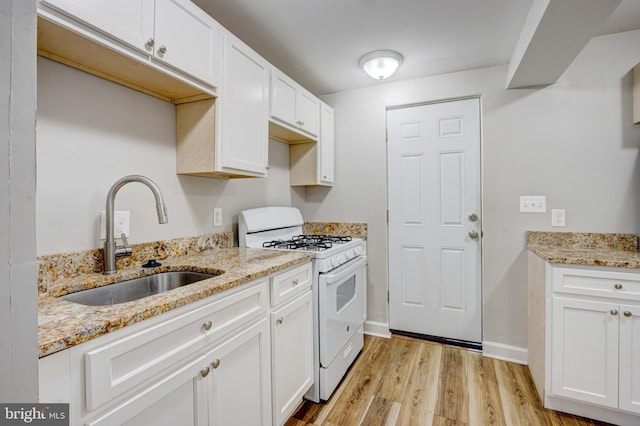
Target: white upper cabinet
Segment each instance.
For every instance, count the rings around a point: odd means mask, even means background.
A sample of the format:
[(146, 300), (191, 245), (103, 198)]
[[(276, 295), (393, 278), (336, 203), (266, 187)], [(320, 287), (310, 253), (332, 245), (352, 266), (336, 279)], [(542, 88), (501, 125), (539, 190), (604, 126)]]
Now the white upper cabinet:
[(40, 3), (51, 7), (82, 22), (126, 43), (140, 50), (145, 51), (147, 42), (153, 38), (154, 32), (154, 14), (155, 0), (115, 0), (111, 1), (97, 0), (41, 0)]
[(220, 83), (220, 62), (222, 43), (222, 27), (212, 18), (189, 0), (118, 0), (114, 1), (94, 0), (41, 0), (40, 4), (72, 18), (79, 24), (92, 28), (125, 45), (128, 49), (120, 49), (135, 56), (134, 52), (171, 67), (211, 86), (218, 87)]
[[(317, 139), (319, 131), (320, 113), (320, 101), (305, 89), (280, 71), (273, 67), (271, 81), (271, 117), (272, 121), (288, 130), (304, 135), (302, 139), (313, 140)], [(275, 135), (279, 139), (292, 139), (289, 137)]]
[(268, 62), (231, 33), (225, 33), (224, 68), (222, 94), (219, 99), (218, 139), (221, 151), (221, 168), (232, 172), (236, 170), (257, 176), (266, 176), (268, 165), (268, 130), (269, 108), (269, 85), (270, 67)]
[(332, 186), (334, 182), (334, 113), (333, 108), (321, 102), (320, 105), (320, 130), (317, 142), (308, 142), (291, 144), (290, 149), (290, 184), (293, 186)]
[(219, 86), (220, 78), (220, 63), (222, 43), (223, 29), (216, 21), (190, 1), (184, 0), (157, 0), (155, 8), (155, 36), (153, 45), (155, 58), (214, 86)]
[(334, 147), (335, 143), (334, 134), (334, 109), (323, 103), (321, 105), (321, 117), (320, 124), (321, 128), (320, 133), (320, 151), (318, 169), (318, 179), (320, 183), (327, 185), (334, 184)]
[(176, 171), (181, 174), (223, 178), (248, 177), (266, 177), (268, 167), (268, 149), (269, 85), (270, 67), (266, 61), (231, 33), (225, 32), (224, 42), (222, 86), (219, 97), (215, 100), (209, 99), (181, 104), (176, 106), (177, 142)]

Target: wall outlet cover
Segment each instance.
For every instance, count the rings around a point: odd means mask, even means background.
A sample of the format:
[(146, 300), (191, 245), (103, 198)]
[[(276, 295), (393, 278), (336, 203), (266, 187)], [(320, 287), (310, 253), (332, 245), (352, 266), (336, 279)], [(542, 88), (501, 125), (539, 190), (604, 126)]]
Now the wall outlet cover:
[[(116, 239), (119, 239), (121, 234), (124, 233), (127, 238), (130, 236), (130, 211), (114, 211), (114, 235)], [(106, 212), (101, 210), (100, 219), (100, 240), (106, 240)]]

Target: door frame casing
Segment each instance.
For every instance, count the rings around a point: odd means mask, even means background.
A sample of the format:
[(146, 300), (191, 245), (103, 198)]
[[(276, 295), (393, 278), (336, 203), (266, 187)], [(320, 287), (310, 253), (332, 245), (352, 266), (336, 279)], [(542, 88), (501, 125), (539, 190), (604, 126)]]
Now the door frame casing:
[[(480, 281), (480, 294), (481, 342), (484, 342), (484, 269), (483, 242), (484, 238), (483, 234), (484, 228), (484, 176), (483, 172), (484, 168), (483, 129), (483, 118), (482, 95), (478, 94), (465, 96), (439, 99), (427, 101), (385, 106), (385, 121), (389, 111), (393, 110), (466, 100), (477, 99), (479, 104), (479, 162), (478, 166), (479, 176), (479, 208), (481, 220), (481, 224), (478, 253), (480, 258), (478, 264), (480, 271), (479, 277)], [(391, 281), (390, 270), (390, 230), (389, 213), (390, 209), (389, 200), (389, 154), (388, 123), (385, 123), (386, 165), (386, 195), (387, 209), (386, 213), (387, 261), (387, 323), (389, 327), (389, 336), (391, 335), (390, 300), (390, 285)]]

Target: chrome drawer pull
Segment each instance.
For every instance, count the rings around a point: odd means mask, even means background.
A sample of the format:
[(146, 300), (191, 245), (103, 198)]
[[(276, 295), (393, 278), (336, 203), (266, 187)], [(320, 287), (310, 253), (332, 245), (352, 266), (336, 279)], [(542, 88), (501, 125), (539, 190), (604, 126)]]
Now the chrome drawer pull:
[(211, 329), (212, 325), (212, 321), (208, 321), (203, 324), (203, 328), (207, 331)]
[(610, 311), (611, 315), (615, 316), (618, 315), (618, 311), (615, 309), (613, 309)]
[(220, 365), (220, 361), (221, 360), (217, 359), (212, 363), (212, 367), (215, 369), (217, 369)]
[(623, 288), (623, 285), (620, 283), (616, 283), (614, 286), (614, 288), (619, 290)]
[(299, 282), (297, 278), (293, 280), (292, 283), (293, 286), (297, 286)]
[(625, 317), (632, 317), (632, 312), (628, 311), (625, 311), (624, 314)]
[(277, 325), (281, 325), (282, 324), (284, 319), (283, 317), (279, 317), (276, 321)]

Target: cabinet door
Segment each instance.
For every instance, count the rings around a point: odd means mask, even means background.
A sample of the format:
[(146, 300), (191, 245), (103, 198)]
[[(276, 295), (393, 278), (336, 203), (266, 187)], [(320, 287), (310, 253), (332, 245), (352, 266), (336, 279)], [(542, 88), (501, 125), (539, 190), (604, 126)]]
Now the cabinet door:
[(566, 397), (614, 408), (618, 406), (618, 304), (595, 302), (554, 297), (552, 301), (551, 354), (551, 391), (554, 395)]
[(107, 34), (140, 50), (151, 52), (151, 46), (145, 44), (154, 37), (154, 0), (114, 0), (110, 1), (98, 0), (41, 0), (42, 4), (49, 6), (77, 19), (83, 23), (93, 27)]
[(207, 403), (202, 397), (204, 393), (202, 370), (207, 367), (206, 358), (202, 355), (152, 385), (101, 416), (87, 422), (87, 426), (117, 426), (126, 425), (144, 426), (205, 425), (207, 418)]
[(222, 27), (211, 17), (188, 0), (162, 0), (156, 2), (155, 11), (155, 42), (154, 46), (156, 59), (192, 76), (214, 86), (219, 86), (220, 75), (222, 40)]
[(636, 413), (640, 413), (640, 306), (620, 305), (620, 379), (619, 402), (619, 408)]
[(294, 81), (276, 69), (273, 69), (271, 80), (271, 106), (270, 113), (271, 117), (284, 122), (292, 126), (296, 127), (296, 116), (298, 97), (297, 99), (298, 85)]
[(206, 379), (206, 385), (208, 390), (209, 422), (210, 426), (244, 425), (249, 426), (270, 425), (271, 421), (269, 381), (270, 381), (269, 332), (267, 318), (264, 319), (236, 335), (209, 353), (207, 357), (211, 373)]
[(297, 118), (296, 123), (298, 127), (314, 136), (317, 136), (319, 132), (320, 122), (320, 100), (313, 95), (305, 90), (300, 88), (299, 91), (297, 107)]
[(261, 57), (241, 41), (230, 33), (225, 33), (224, 60), (224, 71), (222, 93), (219, 106), (222, 116), (218, 143), (220, 143), (222, 167), (259, 174), (266, 175), (268, 162), (269, 72), (269, 64)]
[(320, 123), (321, 127), (319, 140), (319, 144), (318, 173), (320, 182), (330, 184), (334, 183), (334, 113), (333, 108), (323, 103), (321, 105), (321, 114)]
[(294, 300), (283, 307), (271, 313), (272, 357), (272, 385), (274, 425), (282, 425), (289, 417), (300, 403), (303, 396), (313, 383), (313, 342), (312, 319), (312, 296), (310, 291)]

